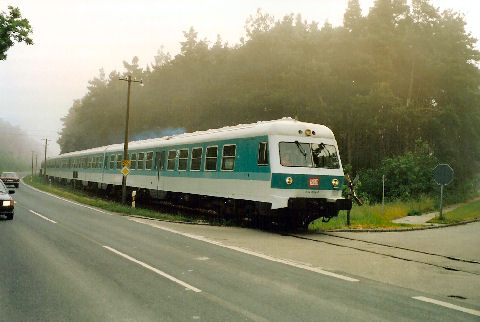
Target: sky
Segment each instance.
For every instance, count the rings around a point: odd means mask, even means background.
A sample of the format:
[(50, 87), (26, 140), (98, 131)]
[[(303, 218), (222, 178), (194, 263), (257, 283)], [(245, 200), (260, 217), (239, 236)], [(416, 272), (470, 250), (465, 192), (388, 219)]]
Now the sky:
[[(7, 52), (7, 60), (0, 62), (0, 118), (22, 129), (43, 148), (44, 144), (41, 140), (47, 138), (49, 155), (57, 155), (61, 150), (56, 142), (63, 125), (61, 118), (67, 114), (74, 100), (82, 98), (87, 92), (88, 81), (99, 75), (99, 70), (103, 68), (107, 76), (112, 70), (123, 71), (123, 61), (130, 62), (135, 55), (140, 59), (139, 65), (144, 68), (153, 62), (158, 50), (163, 47), (173, 57), (180, 52), (180, 42), (184, 40), (183, 32), (193, 26), (198, 33), (198, 39), (206, 39), (214, 43), (218, 35), (230, 45), (238, 44), (244, 33), (245, 20), (259, 8), (279, 19), (290, 13), (299, 14), (308, 22), (316, 21), (321, 25), (327, 21), (334, 26), (341, 26), (348, 0), (196, 0), (20, 0), (0, 0), (0, 11), (6, 11), (9, 5), (19, 8), (23, 17), (28, 19), (32, 27), (34, 45), (16, 44)], [(467, 24), (466, 29), (476, 38), (480, 40), (480, 0), (432, 0), (433, 5), (442, 10), (450, 8), (464, 14)], [(364, 16), (375, 0), (360, 0)], [(112, 115), (112, 122), (116, 118), (124, 123), (121, 107), (126, 103), (119, 100), (119, 115)]]

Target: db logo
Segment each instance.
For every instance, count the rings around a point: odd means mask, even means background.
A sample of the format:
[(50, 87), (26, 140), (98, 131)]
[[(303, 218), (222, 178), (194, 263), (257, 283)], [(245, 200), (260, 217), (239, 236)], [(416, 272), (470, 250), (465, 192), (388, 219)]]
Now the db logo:
[(312, 177), (308, 179), (310, 180), (309, 181), (308, 185), (311, 187), (318, 187), (319, 185), (319, 181), (320, 181), (318, 177)]

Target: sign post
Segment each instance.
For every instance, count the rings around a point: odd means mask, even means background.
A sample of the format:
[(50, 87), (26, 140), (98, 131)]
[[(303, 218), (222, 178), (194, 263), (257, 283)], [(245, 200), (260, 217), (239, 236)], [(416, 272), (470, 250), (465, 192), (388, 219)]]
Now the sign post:
[(447, 164), (438, 164), (433, 171), (433, 177), (437, 184), (440, 185), (440, 206), (439, 219), (442, 220), (443, 218), (442, 210), (443, 200), (443, 194), (444, 186), (449, 184), (453, 180), (454, 172), (452, 168)]

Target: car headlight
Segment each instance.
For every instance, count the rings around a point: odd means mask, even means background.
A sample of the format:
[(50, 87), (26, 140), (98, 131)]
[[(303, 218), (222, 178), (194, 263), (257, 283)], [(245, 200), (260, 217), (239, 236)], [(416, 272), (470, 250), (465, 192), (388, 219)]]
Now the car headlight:
[(291, 185), (293, 183), (293, 179), (291, 177), (287, 177), (286, 179), (286, 183), (287, 185)]
[(13, 203), (15, 203), (11, 200), (5, 200), (7, 201), (3, 201), (2, 205), (5, 207), (13, 206)]
[(333, 179), (332, 181), (332, 185), (335, 189), (336, 188), (339, 186), (339, 180), (337, 179)]

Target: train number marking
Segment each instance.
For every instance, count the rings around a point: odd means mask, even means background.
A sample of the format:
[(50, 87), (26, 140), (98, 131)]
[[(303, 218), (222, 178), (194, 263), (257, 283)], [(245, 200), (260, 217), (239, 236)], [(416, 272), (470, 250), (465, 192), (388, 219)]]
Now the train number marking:
[(309, 187), (318, 187), (320, 182), (320, 179), (317, 177), (310, 177), (308, 183)]

